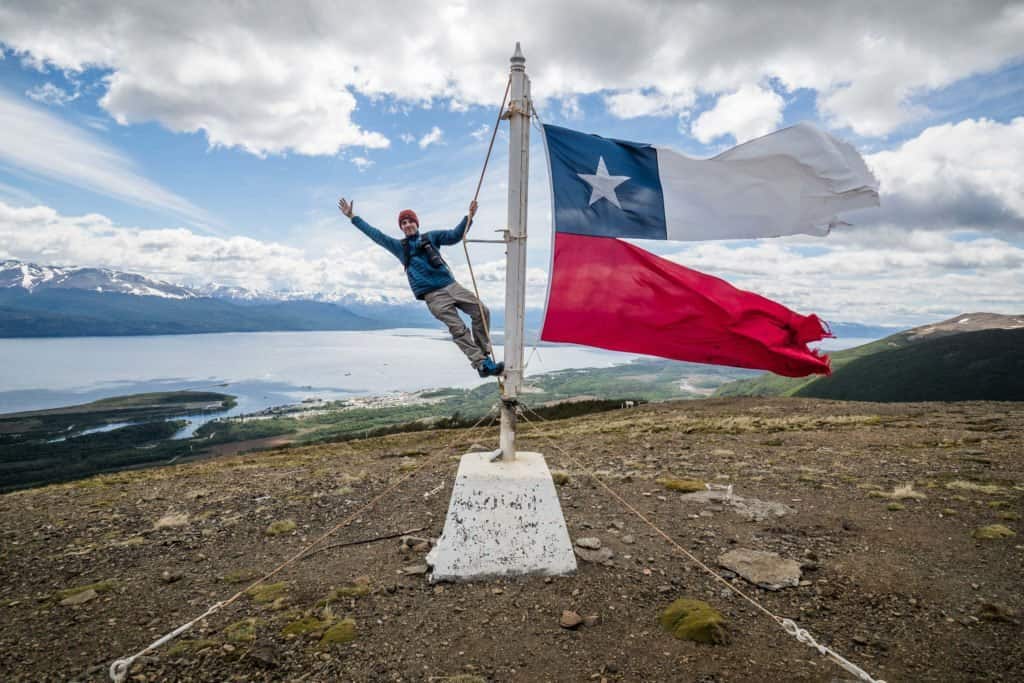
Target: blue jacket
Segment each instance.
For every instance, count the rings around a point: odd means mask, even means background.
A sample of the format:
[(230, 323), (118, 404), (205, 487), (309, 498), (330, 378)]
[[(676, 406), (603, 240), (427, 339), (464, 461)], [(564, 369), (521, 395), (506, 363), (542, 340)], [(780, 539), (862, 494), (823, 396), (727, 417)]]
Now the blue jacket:
[[(421, 240), (428, 240), (437, 250), (441, 246), (453, 245), (461, 240), (468, 226), (467, 217), (464, 217), (454, 229), (420, 232), (409, 238), (409, 262), (406, 268), (406, 274), (411, 288), (417, 299), (423, 299), (424, 295), (456, 282), (446, 263), (437, 269), (428, 260), (422, 246)], [(351, 220), (356, 227), (376, 243), (389, 251), (405, 265), (402, 240), (388, 236), (367, 223), (360, 216), (354, 216)]]

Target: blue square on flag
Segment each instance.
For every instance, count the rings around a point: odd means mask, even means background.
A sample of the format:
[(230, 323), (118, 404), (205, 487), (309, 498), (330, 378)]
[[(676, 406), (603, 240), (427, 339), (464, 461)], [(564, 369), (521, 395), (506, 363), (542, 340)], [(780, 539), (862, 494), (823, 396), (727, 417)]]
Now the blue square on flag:
[(594, 236), (666, 240), (667, 235), (664, 204), (658, 169), (657, 151), (649, 145), (604, 138), (546, 124), (544, 128), (553, 188), (554, 227), (557, 232)]

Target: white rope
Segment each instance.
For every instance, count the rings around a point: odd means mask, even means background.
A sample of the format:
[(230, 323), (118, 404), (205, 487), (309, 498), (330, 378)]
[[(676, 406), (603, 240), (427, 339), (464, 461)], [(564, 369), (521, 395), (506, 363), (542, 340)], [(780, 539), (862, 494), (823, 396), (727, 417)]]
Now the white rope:
[(134, 661), (148, 652), (154, 650), (169, 641), (175, 638), (191, 628), (196, 623), (210, 616), (221, 608), (226, 603), (218, 602), (211, 606), (206, 612), (158, 639), (137, 653), (128, 657), (114, 661), (110, 666), (109, 671), (110, 678), (116, 683), (123, 683), (127, 676)]
[(829, 658), (839, 666), (866, 683), (885, 683), (884, 679), (876, 679), (859, 667), (843, 657), (832, 649), (817, 642), (807, 630), (800, 628), (792, 619), (781, 619), (781, 625), (784, 630), (799, 641), (817, 650), (821, 655)]

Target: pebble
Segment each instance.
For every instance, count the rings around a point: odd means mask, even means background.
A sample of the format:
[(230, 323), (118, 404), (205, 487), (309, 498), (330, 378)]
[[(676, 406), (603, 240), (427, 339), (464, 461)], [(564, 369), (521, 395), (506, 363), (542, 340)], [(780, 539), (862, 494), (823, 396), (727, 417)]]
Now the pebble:
[(572, 629), (576, 628), (583, 623), (583, 619), (579, 614), (574, 611), (568, 610), (563, 610), (559, 623), (562, 628), (568, 629)]
[(73, 606), (82, 604), (98, 597), (98, 593), (93, 589), (88, 589), (74, 594), (62, 600), (59, 604), (66, 606)]
[(622, 536), (621, 541), (625, 544), (630, 545), (635, 543), (636, 541), (635, 537), (632, 535), (627, 534), (627, 535)]
[(599, 538), (595, 537), (585, 537), (581, 538), (578, 538), (575, 543), (577, 547), (592, 550), (597, 550), (601, 548), (602, 544)]
[(183, 577), (183, 573), (179, 571), (175, 570), (164, 570), (161, 575), (161, 580), (165, 583), (173, 583), (182, 579)]

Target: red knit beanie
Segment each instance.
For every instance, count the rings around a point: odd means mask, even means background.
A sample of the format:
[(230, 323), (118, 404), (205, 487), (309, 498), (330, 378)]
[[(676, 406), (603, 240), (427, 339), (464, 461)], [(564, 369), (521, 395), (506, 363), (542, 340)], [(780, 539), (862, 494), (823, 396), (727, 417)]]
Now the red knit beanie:
[(398, 221), (400, 226), (403, 219), (407, 218), (413, 220), (416, 224), (419, 228), (419, 222), (417, 214), (413, 210), (409, 209), (405, 209), (400, 212), (398, 216)]

